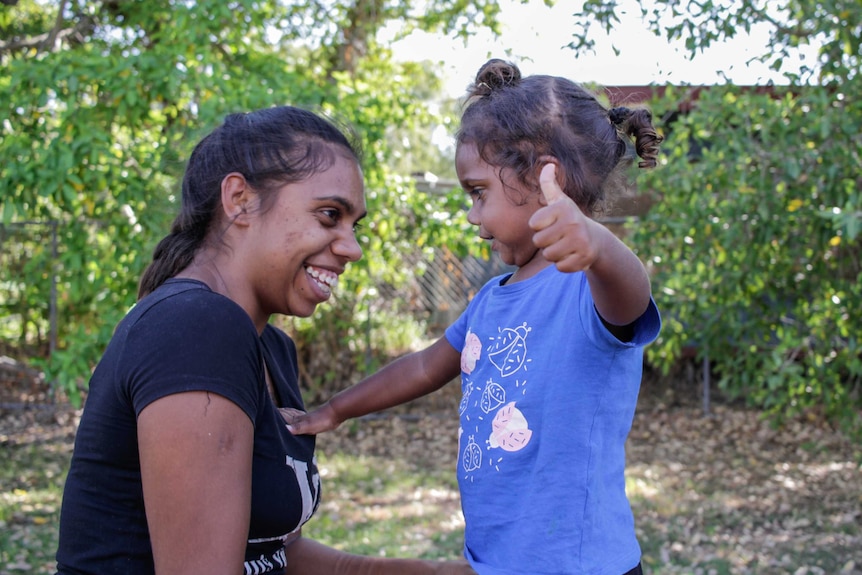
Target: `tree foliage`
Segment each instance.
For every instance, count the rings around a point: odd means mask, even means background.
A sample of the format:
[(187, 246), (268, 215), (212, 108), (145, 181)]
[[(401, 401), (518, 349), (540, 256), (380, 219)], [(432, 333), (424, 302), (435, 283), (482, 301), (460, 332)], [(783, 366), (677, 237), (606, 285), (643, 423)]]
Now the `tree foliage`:
[[(666, 320), (660, 342), (649, 349), (649, 360), (669, 370), (687, 346), (696, 345), (700, 357), (708, 357), (725, 391), (782, 415), (815, 408), (860, 430), (862, 399), (862, 343), (859, 330), (862, 284), (860, 191), (862, 184), (862, 108), (855, 95), (862, 89), (862, 4), (855, 0), (824, 2), (791, 0), (779, 6), (764, 2), (678, 2), (659, 0), (640, 3), (656, 34), (683, 39), (692, 53), (755, 25), (768, 26), (772, 37), (761, 58), (776, 70), (784, 70), (795, 48), (809, 44), (820, 47), (817, 61), (787, 72), (787, 85), (750, 89), (729, 85), (703, 88), (691, 112), (679, 114), (680, 104), (690, 100), (693, 87), (681, 87), (650, 103), (656, 115), (663, 117), (667, 137), (662, 165), (641, 182), (655, 194), (655, 206), (635, 230), (634, 243), (653, 269), (656, 297)], [(588, 1), (580, 36), (573, 44), (582, 48), (590, 46), (589, 22), (599, 22), (612, 29), (616, 5)], [(673, 14), (671, 21), (658, 19), (659, 14)]]
[[(366, 257), (345, 278), (336, 301), (320, 308), (313, 319), (292, 322), (305, 362), (319, 379), (345, 382), (361, 371), (369, 336), (399, 310), (388, 286), (400, 286), (422, 262), (415, 254), (443, 244), (463, 250), (468, 238), (458, 196), (434, 197), (416, 193), (409, 172), (441, 165), (431, 150), (429, 128), (457, 110), (438, 111), (427, 102), (441, 87), (432, 70), (418, 63), (397, 63), (377, 33), (389, 23), (467, 38), (481, 26), (497, 31), (497, 1), (321, 0), (304, 4), (282, 0), (59, 0), (2, 0), (0, 12), (0, 216), (5, 225), (37, 221), (60, 234), (57, 257), (36, 239), (0, 280), (0, 289), (24, 295), (16, 312), (23, 318), (22, 337), (31, 331), (43, 338), (48, 278), (58, 277), (60, 344), (45, 366), (49, 377), (73, 394), (82, 387), (117, 321), (134, 301), (137, 279), (177, 208), (178, 179), (191, 146), (227, 113), (288, 102), (318, 110), (353, 128), (364, 146), (370, 218), (361, 238)], [(684, 42), (692, 56), (719, 41), (762, 26), (771, 32), (760, 60), (785, 73), (787, 84), (757, 91), (727, 84), (702, 90), (692, 111), (680, 115), (680, 103), (689, 100), (690, 86), (670, 89), (651, 105), (665, 130), (663, 165), (638, 182), (655, 195), (654, 207), (635, 229), (631, 241), (653, 270), (655, 294), (666, 320), (662, 338), (647, 350), (649, 362), (669, 370), (692, 343), (711, 362), (725, 390), (782, 415), (814, 407), (849, 423), (862, 421), (862, 354), (859, 333), (862, 142), (862, 109), (855, 96), (862, 87), (862, 7), (857, 0), (706, 1), (638, 0), (645, 23), (659, 36)], [(586, 58), (597, 28), (612, 32), (622, 3), (585, 0), (570, 47)], [(797, 48), (817, 45), (818, 60), (794, 67)]]
[[(460, 242), (457, 223), (431, 198), (417, 194), (410, 178), (389, 168), (395, 154), (392, 134), (419, 134), (440, 121), (419, 95), (439, 89), (439, 80), (418, 65), (394, 63), (390, 49), (375, 42), (377, 30), (392, 18), (402, 19), (405, 25), (469, 35), (478, 25), (496, 27), (497, 4), (491, 0), (468, 3), (439, 0), (423, 3), (358, 0), (298, 3), (275, 0), (60, 0), (10, 0), (0, 7), (0, 178), (2, 223), (56, 222), (60, 238), (57, 259), (46, 249), (38, 253), (21, 276), (4, 278), (6, 285), (37, 285), (50, 275), (58, 277), (59, 345), (45, 365), (48, 376), (76, 399), (118, 320), (134, 302), (137, 280), (156, 242), (164, 235), (177, 208), (180, 172), (193, 144), (228, 113), (287, 103), (314, 109), (351, 128), (362, 142), (371, 221), (361, 239), (366, 258), (348, 274), (339, 301), (320, 310), (314, 325), (342, 328), (327, 321), (327, 314), (350, 319), (367, 307), (372, 285), (403, 281), (410, 269), (403, 258), (434, 240)], [(31, 306), (32, 296), (20, 305)]]

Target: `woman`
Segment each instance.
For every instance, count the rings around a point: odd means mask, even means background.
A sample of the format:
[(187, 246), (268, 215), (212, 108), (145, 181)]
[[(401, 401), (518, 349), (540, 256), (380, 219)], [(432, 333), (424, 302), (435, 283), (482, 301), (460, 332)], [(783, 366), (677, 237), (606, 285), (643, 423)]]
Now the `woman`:
[(465, 564), (370, 558), (343, 553), (301, 538), (300, 529), (316, 509), (320, 498), (320, 478), (315, 465), (313, 436), (295, 437), (284, 428), (278, 407), (302, 409), (294, 344), (287, 335), (267, 323), (273, 313), (305, 317), (329, 298), (347, 264), (362, 257), (354, 227), (365, 214), (364, 186), (357, 152), (341, 131), (319, 116), (294, 107), (284, 106), (231, 116), (197, 145), (188, 163), (182, 187), (182, 208), (169, 233), (158, 245), (140, 283), (139, 301), (119, 325), (92, 377), (64, 493), (57, 558), (59, 574), (148, 574), (383, 573), (473, 573)]

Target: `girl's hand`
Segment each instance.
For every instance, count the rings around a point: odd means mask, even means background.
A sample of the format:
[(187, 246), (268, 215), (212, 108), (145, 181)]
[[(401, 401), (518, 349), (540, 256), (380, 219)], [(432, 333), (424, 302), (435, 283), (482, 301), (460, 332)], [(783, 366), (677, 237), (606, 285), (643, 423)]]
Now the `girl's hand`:
[[(613, 326), (627, 326), (641, 316), (648, 307), (651, 293), (649, 276), (637, 255), (602, 224), (584, 215), (575, 203), (563, 193), (555, 178), (555, 165), (549, 161), (543, 168), (540, 175), (540, 184), (547, 206), (537, 209), (528, 223), (534, 231), (533, 242), (547, 260), (553, 262), (561, 272), (585, 271), (597, 311), (606, 323)], [(628, 332), (612, 330), (615, 335), (622, 338), (629, 337)]]
[(295, 435), (313, 435), (337, 428), (340, 423), (337, 419), (329, 403), (325, 403), (319, 408), (307, 413), (298, 409), (290, 408), (278, 408), (287, 425), (288, 430)]
[(601, 225), (584, 215), (572, 199), (565, 195), (556, 180), (554, 164), (549, 162), (543, 167), (539, 178), (541, 189), (547, 205), (537, 210), (529, 220), (530, 227), (536, 232), (533, 237), (533, 242), (547, 260), (555, 263), (558, 269), (563, 272), (587, 271), (599, 257), (602, 234), (596, 227)]

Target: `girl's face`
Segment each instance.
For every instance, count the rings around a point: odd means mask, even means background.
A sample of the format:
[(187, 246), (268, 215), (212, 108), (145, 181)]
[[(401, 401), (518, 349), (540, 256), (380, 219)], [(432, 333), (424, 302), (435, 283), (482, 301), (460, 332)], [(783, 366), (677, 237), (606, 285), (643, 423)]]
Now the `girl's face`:
[(274, 313), (304, 317), (310, 316), (318, 304), (328, 300), (339, 277), (345, 270), (347, 263), (360, 260), (362, 252), (355, 235), (356, 224), (366, 213), (362, 173), (355, 160), (337, 152), (337, 159), (330, 168), (303, 181), (287, 185), (277, 192), (272, 207), (250, 222), (249, 234), (239, 257), (245, 260), (243, 265), (249, 291), (246, 309), (260, 327)]
[[(536, 190), (526, 190), (509, 169), (501, 170), (485, 162), (480, 156), (475, 144), (460, 144), (456, 152), (456, 171), (462, 187), (470, 197), (472, 205), (467, 215), (468, 222), (479, 227), (479, 237), (491, 241), (491, 249), (497, 252), (505, 263), (523, 268), (529, 264), (541, 264), (545, 260), (532, 242), (533, 231), (528, 224), (530, 217), (540, 206), (539, 199), (540, 193)], [(500, 178), (505, 178), (509, 186), (505, 188)], [(515, 202), (516, 197), (523, 197), (523, 201)]]

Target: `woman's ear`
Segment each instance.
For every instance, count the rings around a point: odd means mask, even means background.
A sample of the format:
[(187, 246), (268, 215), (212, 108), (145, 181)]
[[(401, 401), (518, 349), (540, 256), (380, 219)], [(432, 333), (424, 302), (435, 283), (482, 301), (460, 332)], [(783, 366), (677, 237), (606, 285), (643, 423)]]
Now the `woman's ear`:
[(541, 155), (538, 159), (535, 165), (536, 166), (534, 175), (536, 184), (539, 191), (539, 200), (541, 205), (548, 205), (539, 187), (540, 175), (544, 166), (551, 162), (555, 167), (555, 177), (560, 188), (565, 191), (566, 174), (563, 165), (555, 156), (549, 155)]
[(221, 202), (223, 211), (228, 222), (237, 225), (247, 225), (247, 216), (250, 211), (250, 206), (256, 195), (251, 188), (243, 175), (237, 172), (233, 172), (225, 176), (221, 184)]

